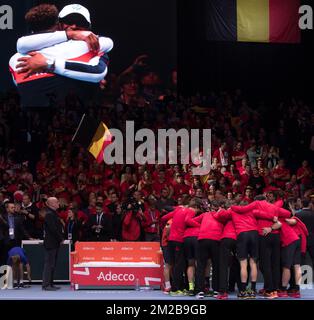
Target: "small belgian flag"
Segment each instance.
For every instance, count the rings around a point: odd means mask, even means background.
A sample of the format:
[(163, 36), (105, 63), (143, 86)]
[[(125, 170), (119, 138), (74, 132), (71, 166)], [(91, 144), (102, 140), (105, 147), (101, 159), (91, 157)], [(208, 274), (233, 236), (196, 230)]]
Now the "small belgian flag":
[(85, 148), (91, 153), (98, 163), (102, 163), (104, 160), (104, 151), (107, 146), (112, 142), (112, 136), (108, 128), (105, 123), (101, 122), (100, 123), (93, 118), (84, 114), (74, 135), (72, 139), (72, 143), (78, 143)]

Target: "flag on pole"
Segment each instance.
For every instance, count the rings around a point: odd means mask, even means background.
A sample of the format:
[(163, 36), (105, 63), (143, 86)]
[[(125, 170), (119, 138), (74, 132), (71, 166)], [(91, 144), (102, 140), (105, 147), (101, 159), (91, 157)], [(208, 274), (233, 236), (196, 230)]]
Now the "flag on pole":
[(85, 148), (91, 153), (98, 163), (102, 163), (104, 160), (104, 151), (107, 146), (112, 142), (112, 136), (109, 129), (104, 122), (97, 122), (94, 118), (87, 116), (84, 114), (74, 135), (72, 139), (72, 143), (78, 143)]

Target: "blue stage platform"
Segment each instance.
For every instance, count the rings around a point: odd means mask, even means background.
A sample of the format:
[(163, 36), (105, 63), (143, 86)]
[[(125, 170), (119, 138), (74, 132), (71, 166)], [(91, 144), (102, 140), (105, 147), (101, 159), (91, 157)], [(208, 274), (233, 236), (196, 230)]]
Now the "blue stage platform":
[[(158, 290), (151, 291), (119, 290), (81, 290), (77, 291), (71, 290), (70, 285), (62, 285), (60, 290), (56, 291), (42, 291), (40, 285), (33, 285), (29, 288), (6, 290), (0, 290), (0, 300), (196, 300), (196, 297), (171, 297)], [(314, 289), (305, 289), (301, 291), (302, 296), (301, 300), (314, 300)], [(229, 297), (230, 300), (237, 300), (236, 294), (231, 294)], [(217, 300), (212, 298), (205, 298), (203, 301)], [(258, 300), (266, 300), (265, 298), (257, 297)], [(283, 299), (284, 300), (294, 300), (289, 298)], [(301, 299), (294, 299), (299, 300)]]

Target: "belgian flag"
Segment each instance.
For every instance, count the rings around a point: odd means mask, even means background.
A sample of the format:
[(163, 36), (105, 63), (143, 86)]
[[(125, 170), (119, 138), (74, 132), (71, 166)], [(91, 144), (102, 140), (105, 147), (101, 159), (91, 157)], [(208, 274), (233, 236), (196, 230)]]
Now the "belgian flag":
[(269, 43), (300, 43), (301, 39), (301, 31), (299, 27), (299, 14), (300, 0), (207, 0), (207, 12), (208, 16), (207, 25), (207, 35), (209, 40), (222, 41), (256, 42)]
[(98, 163), (102, 163), (104, 160), (104, 151), (107, 146), (112, 142), (112, 136), (108, 128), (105, 123), (101, 122), (100, 123), (93, 118), (84, 114), (74, 135), (72, 139), (72, 143), (77, 143), (86, 149), (91, 153)]

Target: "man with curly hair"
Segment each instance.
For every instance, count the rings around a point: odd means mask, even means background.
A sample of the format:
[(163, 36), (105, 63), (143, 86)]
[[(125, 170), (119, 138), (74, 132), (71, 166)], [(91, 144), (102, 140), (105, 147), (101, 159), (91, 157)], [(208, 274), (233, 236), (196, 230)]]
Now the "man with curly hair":
[(91, 25), (89, 10), (80, 5), (68, 5), (59, 14), (57, 9), (54, 5), (42, 4), (33, 8), (26, 14), (25, 19), (33, 34), (20, 38), (17, 43), (18, 52), (10, 60), (10, 70), (20, 93), (23, 107), (47, 107), (51, 105), (51, 96), (56, 95), (61, 101), (71, 89), (80, 94), (93, 91), (95, 85), (87, 85), (87, 83), (98, 83), (107, 75), (108, 58), (107, 53), (114, 47), (111, 38), (98, 37), (88, 30)]

